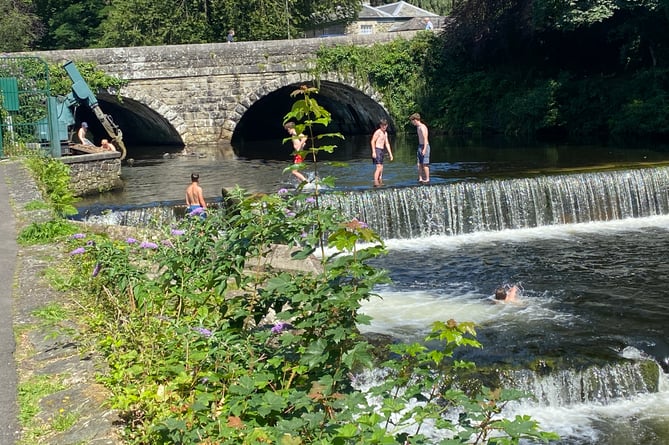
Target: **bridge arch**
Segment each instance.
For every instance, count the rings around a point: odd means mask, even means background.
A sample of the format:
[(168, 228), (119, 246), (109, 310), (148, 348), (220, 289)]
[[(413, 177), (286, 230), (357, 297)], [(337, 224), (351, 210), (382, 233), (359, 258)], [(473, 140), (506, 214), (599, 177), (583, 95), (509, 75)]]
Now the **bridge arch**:
[[(132, 154), (134, 147), (152, 147), (164, 146), (183, 147), (188, 130), (188, 126), (180, 116), (159, 100), (151, 97), (139, 95), (118, 97), (107, 92), (100, 92), (97, 97), (103, 111), (112, 117), (114, 121), (123, 131), (124, 143)], [(105, 137), (105, 131), (92, 110), (84, 106), (78, 106), (76, 113), (77, 121), (87, 121), (97, 140)]]
[[(315, 85), (313, 78), (305, 74), (297, 74), (268, 82), (242, 99), (228, 116), (224, 127), (235, 151), (238, 155), (246, 157), (260, 157), (271, 160), (277, 147), (286, 136), (282, 123), (283, 118), (290, 110), (295, 99), (289, 95), (302, 85)], [(394, 125), (378, 93), (370, 86), (350, 77), (335, 73), (329, 73), (322, 76), (316, 83), (320, 91), (316, 98), (319, 103), (332, 113), (332, 122), (326, 129), (322, 128), (320, 132), (338, 132), (348, 135), (364, 135), (371, 134), (381, 118), (389, 120), (389, 131), (394, 132)]]

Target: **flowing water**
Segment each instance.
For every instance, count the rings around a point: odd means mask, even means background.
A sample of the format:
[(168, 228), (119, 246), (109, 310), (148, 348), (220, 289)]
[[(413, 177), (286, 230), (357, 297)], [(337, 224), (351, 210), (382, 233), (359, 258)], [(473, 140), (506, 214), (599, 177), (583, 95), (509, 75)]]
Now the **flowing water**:
[[(510, 365), (517, 369), (509, 383), (534, 394), (536, 401), (508, 406), (505, 415), (528, 413), (541, 422), (542, 427), (560, 433), (562, 445), (669, 444), (669, 436), (669, 258), (669, 152), (653, 148), (629, 150), (600, 147), (544, 147), (457, 145), (434, 139), (431, 185), (417, 186), (413, 139), (396, 141), (395, 162), (385, 164), (385, 188), (371, 188), (373, 170), (365, 141), (344, 152), (348, 167), (323, 166), (319, 173), (337, 175), (337, 189), (324, 193), (324, 200), (342, 209), (343, 214), (363, 219), (387, 240), (388, 254), (374, 262), (389, 271), (393, 282), (377, 289), (379, 296), (362, 306), (375, 320), (362, 330), (384, 333), (407, 340), (420, 340), (434, 320), (475, 321), (483, 350), (463, 352), (463, 356), (482, 365)], [(106, 207), (116, 210), (100, 218), (115, 222), (174, 217), (170, 205), (183, 203), (183, 194), (191, 171), (199, 171), (209, 201), (219, 200), (217, 190), (238, 184), (253, 192), (270, 192), (290, 185), (289, 174), (283, 174), (290, 150), (277, 146), (277, 159), (219, 159), (215, 156), (136, 159), (135, 167), (124, 167), (125, 191), (82, 202), (81, 212), (97, 214)], [(521, 283), (520, 304), (493, 304), (491, 296), (497, 285)], [(660, 378), (649, 380), (643, 365), (656, 362)]]

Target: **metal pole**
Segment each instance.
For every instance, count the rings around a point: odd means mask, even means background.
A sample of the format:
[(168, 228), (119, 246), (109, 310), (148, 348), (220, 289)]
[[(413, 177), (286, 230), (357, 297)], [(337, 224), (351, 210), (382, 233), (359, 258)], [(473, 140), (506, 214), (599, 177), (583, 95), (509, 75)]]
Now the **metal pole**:
[(289, 40), (291, 39), (290, 32), (290, 22), (289, 17), (290, 19), (289, 12), (288, 0), (286, 0), (285, 3), (286, 18), (287, 30), (287, 39)]

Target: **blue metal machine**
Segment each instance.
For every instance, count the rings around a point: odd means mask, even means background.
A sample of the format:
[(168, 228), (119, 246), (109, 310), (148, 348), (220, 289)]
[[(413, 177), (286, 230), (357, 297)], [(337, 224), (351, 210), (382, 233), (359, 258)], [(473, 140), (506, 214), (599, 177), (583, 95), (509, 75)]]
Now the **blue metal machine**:
[(126, 157), (127, 151), (123, 139), (122, 131), (109, 115), (103, 112), (96, 97), (71, 60), (62, 65), (72, 82), (71, 92), (63, 97), (49, 97), (49, 117), (43, 119), (39, 122), (38, 129), (40, 139), (46, 141), (52, 141), (52, 134), (57, 135), (64, 153), (69, 154), (73, 150), (85, 151), (84, 147), (69, 140), (69, 128), (76, 124), (74, 112), (77, 106), (86, 105), (92, 110), (109, 136), (109, 140), (116, 146), (121, 153), (121, 161)]

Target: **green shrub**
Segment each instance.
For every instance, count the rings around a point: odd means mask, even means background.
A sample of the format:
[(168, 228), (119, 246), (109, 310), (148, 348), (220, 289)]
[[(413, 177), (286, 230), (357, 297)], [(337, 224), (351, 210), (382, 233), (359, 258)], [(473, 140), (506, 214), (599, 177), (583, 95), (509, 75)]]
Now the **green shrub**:
[[(231, 193), (236, 205), (227, 211), (209, 209), (206, 217), (188, 216), (157, 240), (111, 240), (78, 238), (81, 246), (71, 251), (70, 262), (85, 278), (89, 322), (110, 367), (100, 379), (114, 391), (113, 403), (127, 423), (127, 441), (139, 444), (250, 444), (254, 443), (301, 444), (375, 444), (432, 443), (423, 430), (428, 422), (454, 437), (440, 443), (486, 443), (494, 433), (496, 443), (517, 444), (523, 436), (545, 441), (556, 436), (542, 432), (528, 416), (506, 421), (498, 416), (502, 406), (520, 395), (472, 384), (458, 390), (458, 375), (467, 378), (475, 365), (453, 359), (453, 351), (461, 347), (479, 347), (472, 324), (437, 323), (428, 341), (439, 343), (439, 348), (426, 348), (423, 344), (393, 345), (388, 351), (395, 359), (374, 364), (370, 347), (357, 328), (371, 320), (360, 312), (361, 302), (378, 297), (373, 289), (389, 280), (386, 272), (368, 263), (386, 251), (381, 238), (362, 221), (345, 219), (337, 210), (321, 206), (318, 188), (311, 194), (299, 189), (294, 193), (281, 189), (274, 194), (249, 196), (239, 189)], [(311, 126), (329, 124), (329, 115), (312, 97), (317, 91), (303, 86), (293, 94), (301, 95), (285, 118), (301, 121), (297, 130), (312, 135)], [(292, 258), (301, 260), (318, 253), (319, 268), (302, 271), (275, 267), (267, 260), (279, 243), (293, 248)], [(353, 388), (350, 376), (378, 365), (388, 373), (384, 383), (367, 394)], [(446, 407), (459, 407), (460, 420), (452, 423), (443, 416)], [(313, 156), (333, 148), (312, 146), (304, 152)], [(414, 406), (416, 396), (426, 403)]]
[(74, 194), (70, 181), (70, 167), (56, 159), (42, 156), (33, 156), (26, 158), (26, 164), (32, 172), (41, 188), (44, 195), (58, 215), (62, 217), (78, 214), (74, 206), (78, 200)]
[(32, 223), (23, 229), (18, 235), (17, 240), (22, 245), (44, 244), (51, 243), (62, 238), (76, 233), (78, 229), (74, 224), (61, 219), (38, 223)]

